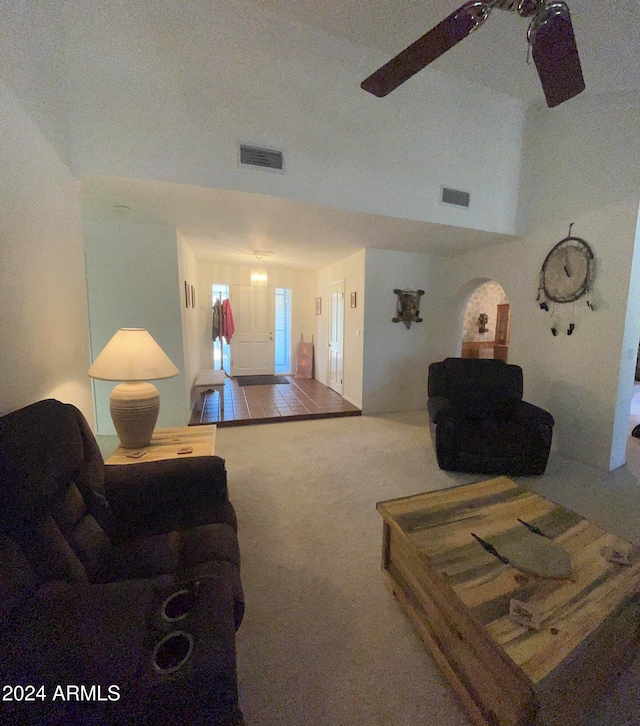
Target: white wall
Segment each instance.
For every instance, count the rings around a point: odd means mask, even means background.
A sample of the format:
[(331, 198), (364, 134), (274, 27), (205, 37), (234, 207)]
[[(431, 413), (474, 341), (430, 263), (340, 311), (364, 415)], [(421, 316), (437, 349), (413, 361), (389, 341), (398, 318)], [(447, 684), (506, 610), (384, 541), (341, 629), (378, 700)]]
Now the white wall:
[[(425, 408), (427, 399), (428, 357), (428, 343), (433, 329), (429, 306), (434, 268), (432, 261), (424, 255), (381, 250), (366, 250), (366, 293), (364, 317), (363, 413), (368, 414)], [(397, 313), (397, 296), (393, 293), (393, 289), (424, 290), (426, 295), (421, 298), (420, 312), (423, 322), (414, 322), (408, 330), (403, 322), (393, 323), (392, 319)]]
[[(291, 327), (291, 361), (295, 373), (295, 354), (302, 335), (307, 343), (315, 332), (314, 301), (316, 282), (316, 272), (307, 270), (297, 270), (265, 264), (263, 259), (260, 265), (268, 270), (268, 286), (291, 289)], [(199, 368), (202, 370), (212, 368), (211, 311), (212, 307), (211, 292), (213, 284), (232, 285), (251, 285), (251, 269), (257, 265), (243, 265), (221, 264), (211, 260), (199, 259), (197, 263), (198, 279), (198, 326), (197, 335), (199, 343)]]
[[(624, 463), (624, 449), (640, 327), (640, 303), (638, 285), (630, 287), (640, 192), (640, 136), (638, 132), (640, 97), (620, 94), (593, 98), (584, 94), (550, 112), (546, 109), (532, 112), (528, 120), (523, 177), (521, 216), (528, 232), (519, 242), (465, 254), (455, 259), (452, 277), (451, 314), (456, 315), (468, 296), (468, 286), (473, 278), (495, 279), (505, 290), (511, 304), (511, 338), (509, 361), (523, 366), (526, 399), (549, 410), (555, 418), (554, 445), (561, 453), (607, 470)], [(570, 223), (574, 223), (572, 234), (583, 238), (592, 246), (596, 259), (596, 277), (592, 299), (598, 309), (592, 313), (582, 301), (575, 306), (576, 329), (572, 336), (551, 334), (550, 315), (541, 311), (535, 300), (540, 268), (548, 251), (568, 233)], [(555, 306), (565, 329), (571, 317), (572, 305)]]
[(0, 305), (0, 415), (41, 399), (51, 397), (76, 405), (93, 425), (93, 410), (90, 381), (86, 374), (89, 366), (87, 313), (79, 189), (79, 185), (27, 115), (13, 92), (0, 82)]
[(30, 121), (37, 124), (39, 131), (64, 162), (70, 167), (70, 157), (68, 153), (68, 107), (65, 84), (63, 78), (67, 55), (74, 50), (66, 44), (68, 20), (62, 3), (52, 3), (47, 0), (3, 0), (0, 10), (0, 75), (6, 84), (16, 92)]
[[(344, 364), (343, 375), (343, 397), (357, 407), (362, 408), (364, 341), (365, 289), (365, 250), (361, 250), (329, 266), (318, 271), (317, 296), (322, 298), (321, 315), (316, 316), (316, 344), (315, 348), (316, 378), (326, 386), (328, 379), (328, 357), (327, 350), (329, 327), (329, 285), (335, 282), (344, 281), (344, 324), (343, 357)], [(351, 292), (356, 292), (356, 308), (351, 308)]]
[[(178, 271), (182, 294), (180, 307), (183, 338), (184, 374), (185, 394), (191, 401), (191, 390), (199, 369), (200, 346), (201, 342), (200, 335), (201, 311), (205, 309), (211, 292), (198, 287), (198, 266), (195, 256), (185, 241), (183, 235), (178, 231), (177, 237)], [(184, 287), (186, 285), (195, 289), (196, 307), (187, 306), (187, 299)]]
[[(181, 307), (184, 303), (182, 285), (178, 265), (176, 230), (171, 226), (112, 221), (85, 220), (84, 225), (88, 299), (91, 334), (91, 353), (93, 361), (120, 327), (145, 327), (180, 371), (176, 377), (152, 382), (160, 390), (160, 412), (157, 425), (162, 428), (187, 425), (190, 414), (185, 375), (184, 347), (182, 330)], [(99, 434), (113, 434), (114, 430), (109, 411), (109, 395), (115, 383), (94, 381), (97, 429)]]
[[(252, 1), (230, 0), (184, 3), (141, 3), (137, 0), (104, 0), (99, 3), (67, 0), (62, 8), (39, 8), (35, 17), (63, 15), (65, 53), (51, 54), (49, 74), (58, 79), (67, 131), (67, 150), (70, 166), (77, 175), (113, 175), (250, 191), (353, 210), (507, 233), (515, 232), (523, 111), (518, 101), (433, 70), (416, 76), (387, 99), (378, 99), (360, 89), (360, 81), (389, 58), (386, 54), (361, 47), (273, 12)], [(237, 146), (239, 141), (284, 150), (285, 174), (269, 173), (239, 167)], [(26, 65), (49, 45), (25, 23), (15, 29), (18, 65)], [(462, 210), (439, 203), (440, 186), (444, 184), (471, 192), (471, 209)], [(25, 93), (33, 93), (22, 73), (16, 81)]]

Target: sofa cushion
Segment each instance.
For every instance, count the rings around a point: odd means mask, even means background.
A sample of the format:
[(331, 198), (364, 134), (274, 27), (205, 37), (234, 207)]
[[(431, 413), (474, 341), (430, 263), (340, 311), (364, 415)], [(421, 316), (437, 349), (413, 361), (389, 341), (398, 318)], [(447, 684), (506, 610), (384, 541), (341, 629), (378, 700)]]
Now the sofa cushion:
[(76, 485), (72, 483), (64, 494), (52, 505), (52, 515), (61, 532), (84, 566), (90, 579), (98, 573), (109, 556), (112, 548), (109, 538), (97, 521), (89, 512), (84, 498)]
[(0, 452), (4, 453), (17, 468), (31, 472), (46, 473), (54, 487), (70, 480), (82, 465), (84, 460), (84, 442), (72, 406), (65, 405), (53, 399), (47, 399), (10, 413), (0, 419)]
[(73, 549), (63, 535), (53, 518), (49, 515), (43, 515), (25, 524), (21, 531), (16, 534), (16, 538), (24, 553), (40, 584), (54, 580), (62, 580), (68, 582), (88, 582), (87, 572)]
[(28, 597), (35, 593), (37, 582), (35, 574), (19, 545), (7, 536), (0, 535), (0, 621), (4, 621), (15, 607)]
[(210, 524), (181, 531), (175, 531), (156, 535), (133, 541), (114, 547), (111, 559), (100, 576), (102, 581), (111, 581), (127, 579), (154, 577), (171, 573), (179, 575), (190, 571), (203, 563), (215, 561), (225, 561), (239, 567), (239, 548), (236, 534), (232, 527), (227, 524)]
[(113, 531), (115, 523), (104, 493), (104, 464), (98, 445), (83, 415), (76, 407), (50, 398), (10, 413), (0, 418), (0, 472), (2, 476), (2, 490), (8, 485), (13, 490), (8, 497), (14, 498), (15, 492), (20, 492), (19, 504), (25, 508), (25, 515), (46, 511), (71, 483), (75, 483), (85, 500), (89, 512), (110, 535)]
[(482, 420), (494, 417), (494, 407), (499, 404), (502, 408), (498, 415), (513, 413), (514, 409), (510, 402), (502, 407), (504, 400), (522, 399), (522, 369), (518, 366), (506, 364), (501, 360), (448, 358), (441, 362), (431, 364), (429, 368), (429, 397), (445, 397), (455, 410), (457, 416), (477, 420)]
[(24, 522), (30, 521), (43, 514), (47, 513), (56, 493), (58, 486), (54, 479), (44, 472), (16, 466), (9, 456), (0, 449), (0, 531), (7, 533), (20, 529)]
[(512, 396), (507, 396), (495, 402), (492, 412), (492, 416), (494, 420), (500, 423), (504, 423), (517, 421), (522, 407), (522, 400)]

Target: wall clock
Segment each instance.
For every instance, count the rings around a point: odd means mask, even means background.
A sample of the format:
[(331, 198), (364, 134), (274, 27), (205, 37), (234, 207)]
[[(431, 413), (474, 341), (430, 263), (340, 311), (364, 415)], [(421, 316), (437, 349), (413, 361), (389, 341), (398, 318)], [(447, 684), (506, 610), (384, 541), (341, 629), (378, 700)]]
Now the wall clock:
[(553, 247), (545, 259), (541, 271), (541, 287), (547, 300), (557, 303), (569, 303), (577, 301), (590, 290), (593, 280), (595, 269), (595, 262), (593, 253), (587, 242), (580, 238), (571, 236), (567, 236)]
[[(570, 224), (568, 235), (554, 246), (546, 256), (541, 269), (537, 300), (542, 310), (549, 311), (548, 300), (553, 306), (551, 313), (552, 320), (551, 331), (554, 336), (558, 334), (561, 324), (560, 318), (555, 309), (556, 304), (573, 303), (571, 310), (571, 320), (567, 328), (567, 335), (572, 335), (576, 325), (573, 317), (575, 310), (575, 302), (589, 293), (592, 287), (595, 271), (595, 259), (589, 244), (581, 238), (572, 236), (571, 231), (573, 224)], [(591, 310), (596, 309), (587, 298), (586, 303)]]

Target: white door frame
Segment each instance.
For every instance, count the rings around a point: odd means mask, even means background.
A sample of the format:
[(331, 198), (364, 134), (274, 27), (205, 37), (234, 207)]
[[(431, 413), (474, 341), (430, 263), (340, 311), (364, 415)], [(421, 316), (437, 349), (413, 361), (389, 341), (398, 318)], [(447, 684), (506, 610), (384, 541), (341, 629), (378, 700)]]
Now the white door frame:
[(343, 391), (343, 372), (344, 366), (343, 355), (344, 333), (344, 279), (330, 284), (328, 288), (328, 299), (329, 303), (328, 316), (328, 364), (327, 375), (328, 387), (342, 395)]

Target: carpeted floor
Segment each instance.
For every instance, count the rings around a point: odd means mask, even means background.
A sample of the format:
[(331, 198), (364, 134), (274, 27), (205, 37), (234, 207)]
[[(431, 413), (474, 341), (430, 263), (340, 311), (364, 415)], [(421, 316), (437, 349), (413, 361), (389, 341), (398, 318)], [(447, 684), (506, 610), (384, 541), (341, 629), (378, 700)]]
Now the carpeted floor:
[[(248, 726), (459, 726), (468, 724), (415, 632), (384, 585), (380, 570), (381, 520), (374, 507), (377, 501), (477, 480), (480, 476), (444, 473), (437, 468), (424, 411), (397, 414), (295, 422), (271, 426), (218, 429), (216, 452), (227, 460), (230, 494), (238, 515), (247, 616), (237, 635), (240, 698)], [(640, 544), (640, 467), (623, 467), (609, 475), (552, 454), (546, 475), (518, 481)], [(636, 661), (613, 695), (603, 700), (582, 726), (640, 726), (640, 659)]]

